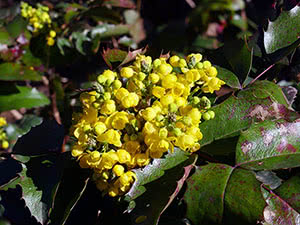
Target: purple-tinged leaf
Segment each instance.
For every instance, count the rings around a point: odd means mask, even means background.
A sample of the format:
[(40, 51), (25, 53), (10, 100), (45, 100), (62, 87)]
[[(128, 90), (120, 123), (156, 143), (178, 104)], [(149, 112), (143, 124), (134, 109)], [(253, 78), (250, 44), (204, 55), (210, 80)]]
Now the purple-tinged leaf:
[(290, 122), (283, 120), (272, 121), (266, 120), (257, 124), (253, 124), (250, 128), (242, 133), (237, 144), (236, 159), (236, 163), (241, 167), (254, 170), (269, 170), (295, 167), (300, 166), (300, 119)]
[(282, 11), (278, 18), (273, 22), (270, 21), (268, 25), (268, 29), (264, 32), (264, 45), (265, 49), (268, 54), (273, 53), (277, 50), (284, 48), (289, 46), (298, 40), (300, 36), (299, 34), (300, 30), (299, 18), (300, 12), (300, 8), (299, 6), (295, 6), (295, 7), (288, 11)]
[(300, 210), (300, 191), (299, 193), (300, 187), (300, 179), (299, 175), (295, 175), (283, 183), (280, 187), (273, 191), (279, 196), (292, 207), (297, 211), (299, 212)]
[(267, 205), (264, 210), (264, 218), (265, 222), (274, 225), (298, 225), (300, 222), (300, 217), (299, 213), (295, 210), (287, 203), (273, 192), (269, 190), (265, 189), (262, 185), (261, 190), (262, 194), (267, 204)]
[(254, 173), (250, 171), (239, 169), (235, 169), (231, 175), (226, 188), (225, 199), (224, 198), (225, 204), (223, 224), (238, 224), (256, 224), (256, 221), (263, 218), (263, 210), (265, 206), (265, 203), (260, 191), (260, 183), (256, 179)]
[(242, 90), (235, 96), (231, 96), (220, 104), (212, 108), (216, 115), (214, 119), (200, 124), (200, 128), (203, 135), (203, 139), (199, 142), (202, 146), (206, 145), (216, 140), (221, 139), (233, 134), (237, 134), (241, 131), (248, 128), (255, 119), (260, 116), (255, 110), (259, 107), (269, 109), (274, 102), (278, 102), (278, 103), (288, 107), (287, 103), (280, 87), (273, 83), (268, 81), (257, 81), (244, 90)]
[(184, 199), (187, 205), (187, 218), (191, 220), (195, 224), (199, 224), (212, 222), (217, 223), (221, 223), (223, 217), (224, 205), (224, 198), (226, 187), (230, 178), (231, 173), (233, 172), (234, 168), (228, 165), (211, 163), (210, 164), (203, 166), (196, 167), (196, 171), (191, 177), (187, 179), (187, 189), (184, 195)]

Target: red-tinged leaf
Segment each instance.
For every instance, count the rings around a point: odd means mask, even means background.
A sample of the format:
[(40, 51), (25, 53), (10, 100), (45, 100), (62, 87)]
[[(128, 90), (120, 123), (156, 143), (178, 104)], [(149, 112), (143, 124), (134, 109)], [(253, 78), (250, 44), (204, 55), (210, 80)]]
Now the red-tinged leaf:
[(119, 66), (121, 66), (135, 59), (138, 54), (145, 54), (145, 53), (147, 50), (147, 45), (144, 49), (140, 48), (142, 49), (133, 50), (135, 51), (130, 51), (128, 52), (126, 57)]
[(300, 217), (299, 213), (295, 210), (286, 202), (278, 196), (273, 192), (269, 190), (265, 189), (262, 185), (261, 190), (261, 191), (265, 200), (268, 205), (268, 206), (265, 207), (264, 212), (264, 219), (266, 223), (274, 225), (287, 225), (285, 224), (294, 225), (298, 225), (300, 221)]
[(136, 7), (135, 3), (131, 0), (104, 0), (103, 4), (106, 5), (110, 5), (114, 7), (129, 8), (136, 8)]
[(107, 48), (109, 49), (103, 50), (102, 56), (104, 60), (109, 67), (111, 70), (112, 68), (112, 64), (110, 63), (118, 62), (122, 62), (126, 57), (128, 53), (125, 51), (118, 49), (111, 49)]
[(173, 194), (171, 195), (167, 204), (161, 212), (160, 215), (162, 215), (162, 214), (168, 207), (172, 202), (178, 194), (182, 187), (189, 175), (191, 171), (195, 166), (195, 163), (197, 159), (197, 157), (196, 156), (194, 161), (193, 164), (189, 165), (185, 167), (184, 168), (184, 174), (180, 180), (178, 181), (177, 182), (177, 186)]

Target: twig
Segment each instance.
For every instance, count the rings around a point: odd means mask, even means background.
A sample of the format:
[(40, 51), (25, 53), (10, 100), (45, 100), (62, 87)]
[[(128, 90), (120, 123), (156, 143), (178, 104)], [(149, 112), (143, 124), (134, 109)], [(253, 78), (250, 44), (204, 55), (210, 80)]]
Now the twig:
[(254, 79), (248, 84), (251, 84), (253, 83), (264, 74), (276, 64), (273, 64), (271, 65), (265, 70)]

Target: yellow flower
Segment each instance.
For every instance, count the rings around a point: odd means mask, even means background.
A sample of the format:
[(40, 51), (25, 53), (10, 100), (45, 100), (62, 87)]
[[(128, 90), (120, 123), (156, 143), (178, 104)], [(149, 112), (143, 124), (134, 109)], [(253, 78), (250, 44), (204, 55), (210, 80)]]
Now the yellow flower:
[(121, 165), (115, 165), (112, 170), (115, 175), (119, 177), (120, 176), (123, 174), (124, 174), (124, 170), (125, 170), (123, 166)]
[(6, 119), (4, 117), (0, 117), (0, 127), (7, 125)]
[(122, 101), (122, 105), (126, 108), (134, 107), (138, 105), (139, 101), (139, 98), (137, 94), (133, 92), (131, 93), (130, 93), (121, 100)]
[(111, 123), (112, 127), (115, 129), (121, 130), (125, 128), (126, 124), (129, 122), (127, 113), (125, 112), (117, 112), (117, 113), (113, 115)]
[(125, 78), (129, 78), (133, 76), (134, 74), (134, 70), (132, 68), (128, 67), (123, 67), (120, 72), (120, 75)]
[(121, 147), (122, 146), (121, 139), (120, 141), (121, 137), (120, 135), (116, 130), (112, 129), (110, 129), (96, 138), (100, 142), (104, 142), (102, 143), (108, 142), (106, 143), (112, 144), (118, 147)]
[(155, 97), (160, 98), (165, 95), (165, 88), (158, 86), (154, 86), (152, 89), (152, 93)]
[(110, 115), (111, 114), (116, 111), (116, 105), (114, 100), (109, 100), (105, 101), (101, 108), (101, 113), (104, 114)]
[(119, 149), (117, 152), (117, 153), (119, 160), (120, 163), (125, 164), (129, 163), (131, 160), (131, 156), (127, 151), (123, 149)]

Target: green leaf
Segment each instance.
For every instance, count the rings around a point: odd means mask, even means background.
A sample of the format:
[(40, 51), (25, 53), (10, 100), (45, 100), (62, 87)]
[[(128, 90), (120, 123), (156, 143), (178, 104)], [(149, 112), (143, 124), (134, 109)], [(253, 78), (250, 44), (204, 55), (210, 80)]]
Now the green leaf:
[(299, 174), (292, 177), (283, 183), (280, 187), (275, 190), (274, 189), (274, 193), (278, 195), (282, 199), (286, 202), (292, 207), (299, 212), (300, 210), (300, 196), (299, 192), (300, 188), (300, 179)]
[(34, 183), (33, 179), (27, 176), (27, 169), (25, 165), (23, 165), (23, 169), (21, 173), (20, 174), (20, 179), (18, 184), (21, 186), (22, 190), (22, 198), (25, 202), (26, 207), (28, 208), (31, 214), (39, 223), (43, 224), (46, 222), (47, 218), (47, 209), (46, 205), (42, 200), (42, 191), (38, 189), (36, 185)]
[(273, 83), (268, 81), (257, 81), (244, 90), (242, 90), (236, 95), (238, 97), (232, 96), (220, 104), (212, 108), (216, 115), (214, 119), (209, 121), (206, 121), (200, 124), (200, 129), (203, 134), (203, 138), (200, 142), (201, 146), (207, 145), (215, 140), (219, 139), (224, 138), (229, 135), (234, 134), (243, 130), (249, 127), (253, 121), (258, 115), (252, 112), (259, 106), (269, 109), (274, 102), (278, 102), (283, 105), (287, 107), (288, 105), (286, 101), (282, 91), (280, 87)]
[(13, 44), (13, 40), (8, 32), (4, 27), (0, 27), (0, 44), (4, 44), (9, 45)]
[(21, 64), (17, 63), (7, 63), (9, 62), (0, 64), (0, 80), (11, 81), (22, 80), (26, 80), (39, 81), (43, 78), (42, 77), (39, 72), (30, 69), (29, 67), (23, 66)]
[(264, 218), (267, 223), (274, 225), (288, 224), (295, 225), (299, 224), (299, 220), (300, 216), (298, 212), (294, 209), (287, 203), (273, 192), (264, 188), (265, 187), (261, 187), (261, 191), (266, 202), (268, 206), (264, 208)]
[(300, 166), (300, 144), (299, 140), (300, 136), (300, 119), (293, 122), (288, 122), (284, 120), (280, 120), (274, 121), (266, 120), (257, 124), (253, 124), (250, 128), (242, 133), (237, 145), (236, 158), (236, 164), (244, 168), (256, 170), (269, 170), (295, 167)]
[(248, 49), (248, 47), (245, 42), (246, 41), (240, 40), (235, 40), (237, 41), (233, 41), (225, 43), (223, 48), (223, 52), (226, 59), (230, 65), (232, 69), (232, 72), (238, 76), (240, 83), (243, 83), (247, 78), (249, 73), (250, 73), (252, 66), (253, 49)]
[(65, 46), (71, 48), (72, 46), (70, 42), (69, 43), (68, 39), (64, 38), (58, 38), (57, 41), (57, 45), (59, 49), (61, 54), (64, 55), (64, 51), (63, 47)]
[(220, 223), (222, 220), (224, 208), (224, 196), (226, 187), (230, 176), (233, 171), (233, 167), (227, 165), (210, 163), (210, 164), (200, 167), (196, 167), (196, 171), (191, 177), (187, 179), (187, 189), (184, 195), (184, 200), (187, 205), (187, 218), (191, 220), (195, 224), (203, 224)]
[[(28, 66), (37, 67), (41, 66), (42, 63), (40, 58), (35, 57), (32, 53), (29, 47), (28, 47), (24, 49), (25, 51), (26, 52), (22, 55), (22, 59), (21, 57), (23, 63)], [(41, 80), (41, 76), (39, 74), (39, 80)], [(30, 70), (31, 71), (37, 73), (37, 72)]]
[(10, 34), (12, 38), (17, 38), (20, 34), (26, 30), (27, 23), (20, 15), (16, 17), (15, 17), (13, 21), (11, 22), (6, 26), (7, 30)]
[(187, 189), (184, 195), (184, 199), (187, 205), (187, 218), (191, 220), (195, 224), (233, 224), (255, 224), (258, 218), (262, 217), (262, 212), (265, 206), (265, 203), (260, 191), (260, 183), (256, 180), (253, 172), (235, 168), (228, 165), (222, 164), (211, 163), (204, 166), (196, 167), (196, 171), (191, 177), (187, 179)]
[(101, 21), (102, 23), (105, 22), (115, 23), (116, 24), (121, 22), (122, 18), (118, 10), (112, 10), (106, 7), (99, 6), (101, 7), (91, 7), (82, 14), (84, 17), (93, 18), (96, 22)]
[(34, 88), (24, 87), (11, 84), (6, 84), (4, 85), (0, 85), (0, 112), (5, 111), (11, 110), (12, 109), (29, 108), (38, 107), (42, 106), (47, 105), (50, 103), (49, 99), (43, 94), (38, 91)]
[(101, 37), (99, 38), (106, 38), (114, 36), (119, 36), (125, 34), (127, 34), (129, 31), (129, 27), (128, 25), (120, 24), (116, 25), (112, 24), (103, 24), (101, 25), (95, 26), (91, 31), (91, 37), (94, 38), (98, 35)]
[[(132, 225), (136, 225), (140, 224), (138, 217), (139, 218), (143, 218), (143, 224), (157, 224), (159, 220), (161, 215), (165, 210), (172, 202), (179, 192), (192, 169), (197, 158), (196, 155), (192, 155), (189, 159), (184, 161), (172, 168), (165, 171), (163, 176), (156, 180), (144, 185), (147, 190), (144, 194), (135, 199), (135, 208), (130, 213), (132, 220)], [(143, 170), (145, 171), (147, 167)]]
[(102, 56), (107, 65), (112, 69), (112, 64), (110, 63), (119, 62), (121, 63), (126, 57), (127, 55), (127, 52), (119, 49), (111, 49), (107, 48), (109, 49), (103, 50)]
[(239, 80), (237, 76), (235, 74), (228, 70), (219, 66), (214, 66), (217, 68), (218, 74), (218, 78), (226, 82), (226, 85), (231, 86), (229, 87), (240, 89), (242, 88), (239, 82)]
[(231, 175), (230, 179), (226, 188), (225, 199), (224, 220), (224, 224), (238, 224), (256, 224), (257, 220), (262, 217), (262, 213), (265, 206), (264, 200), (260, 191), (260, 183), (256, 179), (253, 172), (240, 169), (235, 169)]
[(70, 157), (68, 157), (64, 164), (65, 168), (61, 180), (55, 193), (53, 193), (55, 197), (54, 202), (50, 214), (50, 218), (51, 224), (61, 224), (61, 225), (65, 224), (71, 212), (81, 197), (85, 190), (88, 182), (90, 178), (91, 172), (90, 170), (80, 168), (78, 164), (75, 160)]
[(71, 39), (75, 39), (75, 46), (78, 51), (82, 54), (85, 55), (85, 52), (83, 50), (83, 45), (84, 41), (88, 41), (92, 40), (90, 38), (86, 36), (86, 34), (78, 32), (73, 32), (71, 37), (73, 38)]
[(146, 167), (142, 169), (137, 169), (133, 171), (136, 173), (137, 179), (130, 190), (125, 196), (125, 200), (127, 201), (131, 201), (135, 199), (141, 195), (146, 191), (146, 189), (144, 185), (158, 179), (159, 178), (163, 176), (165, 172), (164, 171), (172, 168), (187, 160), (189, 157), (189, 153), (188, 153), (177, 148), (175, 148), (173, 153), (169, 152), (164, 158), (158, 159), (154, 159), (151, 164), (147, 165)]
[(299, 22), (300, 12), (300, 8), (299, 6), (295, 6), (294, 8), (288, 11), (282, 11), (279, 16), (274, 22), (270, 21), (268, 25), (268, 29), (264, 32), (264, 45), (265, 49), (268, 54), (273, 53), (277, 50), (289, 46), (299, 38), (300, 26)]

